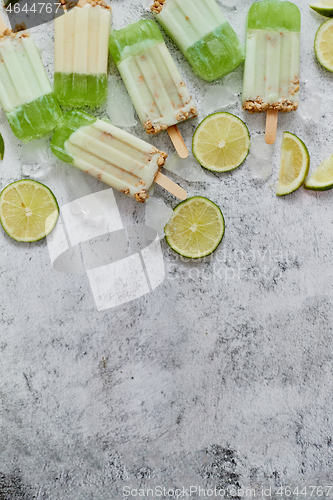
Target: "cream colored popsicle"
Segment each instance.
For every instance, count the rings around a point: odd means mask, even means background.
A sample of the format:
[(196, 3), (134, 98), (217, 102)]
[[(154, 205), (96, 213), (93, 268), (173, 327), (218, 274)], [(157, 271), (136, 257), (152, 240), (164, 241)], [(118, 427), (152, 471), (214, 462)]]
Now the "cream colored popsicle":
[(0, 16), (0, 33), (2, 34), (6, 29), (7, 28), (5, 23), (1, 15)]
[(117, 31), (112, 31), (110, 38), (110, 52), (117, 65), (143, 126), (148, 134), (156, 134), (192, 117), (197, 116), (197, 110), (189, 92), (165, 44), (162, 36), (155, 22), (150, 20), (142, 20)]
[(0, 101), (12, 130), (16, 137), (25, 142), (42, 137), (55, 128), (58, 120), (62, 115), (58, 102), (54, 94), (37, 48), (33, 40), (27, 31), (15, 33), (8, 29), (3, 30), (4, 23), (1, 17), (3, 32), (0, 36)]
[(107, 79), (108, 49), (108, 44), (111, 22), (111, 8), (102, 0), (79, 0), (78, 5), (59, 17), (55, 21), (55, 91), (60, 103), (68, 107), (79, 107), (86, 106), (94, 108), (101, 105), (107, 99), (108, 85)]
[[(163, 185), (163, 177), (159, 170), (164, 165), (167, 154), (159, 150), (153, 146), (103, 120), (97, 119), (89, 114), (78, 111), (72, 111), (65, 114), (60, 121), (51, 141), (51, 149), (58, 158), (74, 166), (142, 203), (149, 197), (149, 191), (154, 181), (159, 183), (160, 176)], [(177, 193), (186, 199), (186, 192), (176, 185)]]
[(296, 5), (289, 1), (271, 0), (263, 0), (252, 5), (249, 11), (247, 19), (247, 31), (246, 54), (242, 100), (244, 109), (251, 113), (262, 112), (267, 112), (266, 141), (271, 144), (275, 141), (277, 118), (278, 111), (287, 112), (296, 110), (299, 102), (300, 35), (301, 23), (300, 11)]
[(244, 49), (236, 34), (224, 16), (215, 0), (155, 0), (151, 8), (156, 18), (183, 53), (191, 65), (195, 73), (207, 81), (212, 81), (224, 76), (232, 71), (243, 62), (245, 56)]

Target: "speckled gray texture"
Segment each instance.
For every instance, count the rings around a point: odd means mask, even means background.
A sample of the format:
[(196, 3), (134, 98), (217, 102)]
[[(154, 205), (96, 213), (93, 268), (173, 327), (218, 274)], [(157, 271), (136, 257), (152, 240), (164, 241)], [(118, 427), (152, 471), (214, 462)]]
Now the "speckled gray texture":
[[(272, 487), (272, 498), (278, 486), (333, 485), (332, 355), (333, 315), (332, 196), (330, 192), (315, 194), (301, 189), (287, 198), (276, 198), (273, 186), (277, 179), (282, 133), (286, 129), (300, 136), (309, 148), (312, 170), (332, 151), (333, 103), (332, 76), (316, 63), (313, 50), (314, 35), (323, 18), (311, 12), (305, 0), (296, 1), (302, 12), (301, 80), (312, 74), (325, 98), (319, 125), (303, 123), (298, 113), (280, 116), (272, 177), (265, 181), (253, 181), (246, 163), (234, 172), (224, 175), (209, 174), (210, 184), (182, 183), (190, 195), (203, 194), (219, 204), (226, 219), (226, 235), (217, 253), (201, 262), (189, 262), (176, 257), (163, 241), (166, 281), (149, 295), (118, 308), (97, 312), (86, 275), (58, 273), (52, 268), (45, 241), (27, 245), (16, 243), (0, 231), (0, 430), (0, 499), (114, 500), (123, 498), (124, 487), (151, 488), (159, 485), (166, 488), (213, 487), (226, 488), (228, 498), (242, 498), (229, 488), (251, 487)], [(20, 177), (19, 146), (1, 112), (1, 128), (6, 144), (6, 157), (1, 166), (1, 188)], [(114, 0), (113, 5), (113, 27), (120, 28), (130, 21), (149, 16), (139, 1)], [(72, 198), (66, 183), (72, 167), (58, 163), (43, 181), (53, 189), (61, 206)], [(198, 105), (208, 84), (196, 78), (178, 50), (166, 39)], [(43, 48), (42, 56), (51, 77), (53, 69), (53, 25), (33, 29), (34, 40)], [(244, 41), (245, 17), (251, 0), (235, 0), (236, 8), (222, 8), (240, 37)], [(144, 224), (144, 208), (126, 197), (116, 195), (124, 222)], [(245, 120), (252, 134), (264, 131), (264, 117), (246, 115), (239, 104), (229, 110)], [(189, 147), (198, 120), (192, 120), (180, 126)], [(151, 139), (158, 148), (173, 152), (165, 133)], [(154, 193), (172, 207), (176, 204), (172, 197), (157, 187)], [(97, 191), (104, 187), (91, 180), (90, 190)], [(146, 139), (140, 124), (131, 130)]]

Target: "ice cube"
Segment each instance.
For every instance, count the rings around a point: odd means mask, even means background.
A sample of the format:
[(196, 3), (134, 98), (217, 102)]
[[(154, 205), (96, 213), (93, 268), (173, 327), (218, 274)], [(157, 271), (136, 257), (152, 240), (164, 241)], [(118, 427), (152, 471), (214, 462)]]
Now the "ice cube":
[(193, 156), (189, 156), (189, 157), (185, 159), (181, 159), (175, 151), (167, 160), (164, 166), (165, 169), (175, 174), (183, 179), (187, 181), (194, 182), (209, 182), (209, 176), (206, 174), (201, 166)]
[(271, 159), (262, 158), (264, 157), (258, 158), (255, 154), (250, 153), (247, 158), (246, 162), (248, 166), (253, 177), (259, 179), (267, 179), (272, 173), (273, 168)]
[(234, 105), (237, 101), (237, 97), (231, 92), (224, 87), (220, 85), (216, 85), (208, 88), (202, 100), (201, 106), (205, 113), (210, 114), (217, 110), (230, 106)]
[(173, 210), (165, 204), (162, 199), (157, 198), (153, 197), (146, 200), (145, 221), (147, 226), (156, 230), (160, 239), (164, 238), (164, 228), (171, 216), (173, 212)]
[(23, 144), (20, 150), (20, 160), (22, 164), (38, 163), (43, 162), (55, 163), (55, 158), (50, 149), (50, 138), (46, 137), (39, 140), (30, 141), (29, 143)]
[(113, 125), (121, 127), (130, 127), (135, 126), (137, 122), (135, 118), (133, 105), (128, 93), (120, 77), (113, 75), (109, 77), (109, 92), (107, 106), (107, 112)]
[(306, 122), (312, 121), (315, 123), (319, 123), (321, 118), (322, 95), (320, 90), (313, 78), (309, 77), (303, 80), (302, 85), (302, 90), (300, 94), (300, 99), (298, 111), (300, 116)]
[(86, 179), (87, 174), (81, 171), (74, 167), (72, 167), (66, 171), (66, 186), (73, 201), (74, 200), (78, 200), (78, 203), (71, 205), (73, 214), (78, 216), (81, 212), (84, 216), (88, 216), (90, 212), (87, 208), (85, 204), (80, 202), (80, 198), (85, 196), (91, 194), (92, 191)]
[(315, 123), (319, 123), (321, 118), (321, 107), (322, 99), (315, 95), (311, 97), (308, 97), (300, 102), (298, 110), (300, 115), (303, 120), (308, 121), (312, 121)]
[(268, 160), (272, 158), (273, 152), (273, 146), (269, 145), (265, 142), (265, 138), (264, 134), (257, 134), (251, 136), (251, 146), (250, 148), (251, 154), (255, 155), (257, 158), (266, 159)]
[(150, 11), (150, 7), (153, 5), (154, 1), (155, 0), (141, 0), (142, 5), (145, 9)]
[(269, 184), (269, 187), (273, 189), (275, 191), (277, 190), (279, 183), (280, 182), (276, 181), (274, 182)]
[(39, 180), (47, 176), (52, 170), (52, 165), (46, 162), (42, 163), (30, 163), (22, 164), (21, 169), (21, 173), (23, 178), (24, 177), (29, 178), (35, 180)]
[(72, 210), (73, 215), (77, 216), (81, 216), (84, 218), (89, 217), (90, 213), (90, 210), (88, 209), (83, 201), (80, 200), (82, 199), (77, 199), (77, 203), (73, 205), (70, 206), (71, 212)]
[(224, 87), (228, 90), (234, 94), (239, 95), (242, 91), (242, 79), (240, 74), (236, 72), (233, 72), (228, 75), (224, 77), (222, 82)]

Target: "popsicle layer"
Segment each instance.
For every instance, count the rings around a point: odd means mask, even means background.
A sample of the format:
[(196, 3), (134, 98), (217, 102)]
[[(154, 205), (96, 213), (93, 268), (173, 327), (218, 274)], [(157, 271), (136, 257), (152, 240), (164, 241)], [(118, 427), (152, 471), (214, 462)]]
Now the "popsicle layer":
[(271, 109), (286, 112), (297, 110), (299, 100), (300, 35), (301, 23), (300, 12), (296, 5), (289, 1), (269, 0), (264, 0), (252, 5), (248, 14), (247, 25), (246, 59), (245, 64), (243, 90), (243, 108), (251, 112), (262, 112)]
[(197, 111), (189, 92), (165, 44), (162, 36), (155, 22), (148, 20), (142, 20), (136, 23), (131, 24), (121, 30), (112, 32), (110, 38), (110, 51), (121, 75), (141, 121), (148, 134), (155, 134), (167, 128), (197, 115)]
[(15, 136), (24, 142), (42, 137), (55, 128), (62, 113), (49, 81), (36, 46), (27, 31), (14, 33), (7, 28), (0, 37), (0, 101)]
[(52, 138), (51, 145), (52, 152), (60, 159), (76, 167), (142, 203), (149, 197), (149, 191), (160, 168), (164, 165), (167, 154), (157, 149), (153, 146), (103, 120), (98, 119), (86, 113), (75, 110), (67, 113), (62, 117)]
[(210, 81), (223, 77), (235, 69), (245, 59), (245, 51), (236, 34), (221, 11), (215, 0), (156, 0), (151, 8), (157, 19), (185, 56), (196, 74), (205, 80)]
[(54, 88), (60, 103), (68, 107), (81, 107), (86, 106), (94, 108), (104, 103), (107, 98), (108, 90), (107, 68), (108, 60), (108, 44), (111, 21), (111, 8), (105, 4), (103, 0), (80, 0), (77, 6), (55, 20), (55, 67)]

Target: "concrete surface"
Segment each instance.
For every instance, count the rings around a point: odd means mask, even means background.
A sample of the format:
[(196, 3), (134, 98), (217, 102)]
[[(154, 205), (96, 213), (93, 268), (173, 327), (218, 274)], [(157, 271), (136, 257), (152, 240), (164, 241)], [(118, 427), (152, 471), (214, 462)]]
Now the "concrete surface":
[[(63, 274), (52, 268), (46, 241), (28, 245), (15, 243), (0, 230), (0, 499), (113, 500), (151, 495), (146, 489), (161, 486), (164, 497), (190, 494), (189, 487), (204, 488), (207, 497), (216, 486), (215, 497), (235, 498), (250, 497), (253, 493), (235, 489), (254, 487), (257, 497), (288, 498), (289, 490), (277, 490), (292, 484), (295, 499), (305, 486), (308, 498), (320, 496), (320, 488), (333, 485), (332, 356), (332, 323), (333, 319), (332, 192), (315, 194), (302, 189), (283, 199), (277, 198), (274, 189), (278, 174), (282, 132), (286, 129), (300, 136), (310, 149), (312, 170), (332, 152), (333, 103), (332, 76), (317, 64), (313, 51), (314, 34), (324, 19), (310, 11), (305, 0), (295, 0), (302, 12), (301, 83), (311, 74), (324, 96), (320, 123), (304, 123), (298, 113), (280, 117), (272, 177), (265, 181), (255, 181), (246, 164), (228, 175), (209, 175), (209, 184), (181, 182), (191, 195), (203, 194), (220, 205), (226, 220), (226, 236), (215, 254), (201, 263), (181, 260), (162, 242), (167, 277), (158, 288), (138, 300), (104, 311), (97, 311), (86, 274)], [(11, 134), (2, 111), (1, 128), (6, 144), (6, 157), (0, 168), (1, 188), (20, 177), (20, 144)], [(54, 191), (61, 206), (74, 198), (67, 183), (72, 167), (58, 163), (43, 181)], [(113, 0), (113, 27), (118, 28), (142, 16), (150, 17), (139, 1)], [(32, 30), (51, 78), (53, 70), (53, 25), (49, 24)], [(178, 50), (166, 39), (198, 104), (209, 85), (196, 78)], [(119, 194), (115, 195), (124, 224), (144, 224), (144, 208)], [(245, 19), (251, 0), (235, 0), (235, 8), (221, 6), (240, 37), (244, 41)], [(252, 135), (264, 131), (264, 118), (244, 114), (239, 103), (228, 110), (245, 119)], [(180, 125), (188, 146), (199, 119)], [(152, 139), (155, 145), (172, 153), (172, 147), (165, 133)], [(177, 202), (158, 187), (154, 192), (173, 208)], [(105, 188), (100, 183), (88, 180), (91, 193)], [(143, 139), (146, 135), (139, 124), (131, 130)], [(192, 498), (202, 498), (202, 491), (191, 489)], [(326, 498), (333, 497), (326, 487)], [(152, 491), (157, 499), (160, 490)]]

